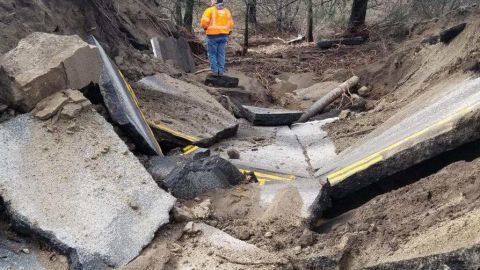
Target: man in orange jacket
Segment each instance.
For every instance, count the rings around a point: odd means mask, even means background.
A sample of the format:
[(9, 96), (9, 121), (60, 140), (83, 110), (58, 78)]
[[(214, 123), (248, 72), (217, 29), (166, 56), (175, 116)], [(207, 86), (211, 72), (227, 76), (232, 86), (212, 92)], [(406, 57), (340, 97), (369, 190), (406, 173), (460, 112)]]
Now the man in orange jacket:
[(230, 11), (226, 8), (224, 6), (223, 0), (212, 0), (212, 6), (206, 9), (201, 19), (201, 26), (206, 32), (208, 39), (207, 48), (211, 70), (214, 75), (222, 76), (225, 70), (225, 48), (228, 41), (228, 37), (232, 32), (234, 25), (233, 19)]

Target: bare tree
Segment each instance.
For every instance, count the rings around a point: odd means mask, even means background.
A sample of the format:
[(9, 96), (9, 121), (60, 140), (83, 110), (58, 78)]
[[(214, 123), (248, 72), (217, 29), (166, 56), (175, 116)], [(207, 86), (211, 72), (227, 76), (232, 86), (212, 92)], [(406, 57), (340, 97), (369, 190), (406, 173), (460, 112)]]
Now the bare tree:
[(186, 29), (190, 31), (193, 31), (193, 14), (194, 4), (194, 0), (184, 0), (186, 1), (185, 12), (184, 17), (183, 24)]
[(249, 6), (248, 7), (248, 20), (250, 24), (256, 25), (257, 21), (257, 0), (247, 0)]
[(359, 28), (365, 25), (366, 13), (367, 15), (368, 0), (354, 0), (353, 3), (350, 17), (349, 22), (349, 30), (354, 31)]
[(306, 0), (307, 8), (307, 31), (306, 36), (307, 42), (313, 42), (313, 5), (312, 0)]
[(175, 14), (174, 12), (175, 22), (178, 27), (179, 26), (183, 25), (182, 18), (182, 9), (181, 5), (182, 0), (178, 0), (174, 2), (176, 3), (175, 4), (174, 8)]

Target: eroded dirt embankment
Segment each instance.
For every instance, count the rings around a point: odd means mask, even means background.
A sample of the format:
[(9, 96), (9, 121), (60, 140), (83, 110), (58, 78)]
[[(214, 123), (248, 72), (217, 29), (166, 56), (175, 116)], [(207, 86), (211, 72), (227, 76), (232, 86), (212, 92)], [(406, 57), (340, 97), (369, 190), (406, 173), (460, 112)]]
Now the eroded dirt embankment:
[[(434, 93), (447, 85), (455, 84), (457, 79), (472, 76), (476, 76), (477, 72), (474, 67), (479, 64), (480, 48), (480, 10), (476, 8), (470, 8), (455, 11), (437, 20), (417, 24), (412, 27), (409, 39), (402, 43), (387, 57), (362, 69), (356, 69), (363, 83), (371, 88), (366, 98), (370, 100), (366, 112), (354, 114), (326, 126), (329, 134), (336, 146), (338, 153), (356, 144), (365, 136), (390, 118), (413, 101), (422, 95), (428, 95), (428, 92)], [(464, 22), (468, 23), (465, 30), (449, 43), (445, 44), (441, 42), (431, 45), (421, 41), (434, 35), (438, 35), (442, 30)]]

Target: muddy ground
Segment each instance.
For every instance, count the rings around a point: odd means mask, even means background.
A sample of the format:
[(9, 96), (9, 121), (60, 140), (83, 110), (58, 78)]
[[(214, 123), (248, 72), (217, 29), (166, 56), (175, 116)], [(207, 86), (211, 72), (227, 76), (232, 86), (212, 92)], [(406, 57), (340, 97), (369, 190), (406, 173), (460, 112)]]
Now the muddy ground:
[[(219, 190), (192, 200), (178, 202), (177, 207), (191, 208), (201, 203), (209, 201), (206, 214), (193, 218), (195, 223), (205, 223), (259, 248), (269, 256), (283, 259), (278, 261), (259, 261), (254, 258), (243, 260), (234, 256), (227, 256), (202, 241), (202, 233), (192, 233), (184, 230), (188, 220), (174, 217), (171, 224), (161, 229), (154, 240), (141, 255), (124, 269), (192, 269), (191, 265), (196, 265), (197, 269), (315, 269), (310, 262), (321, 257), (332, 262), (331, 268), (358, 269), (387, 262), (445, 252), (480, 243), (478, 231), (480, 219), (480, 160), (477, 156), (460, 157), (424, 174), (420, 173), (415, 176), (398, 174), (396, 180), (409, 182), (393, 188), (378, 187), (377, 193), (356, 205), (346, 205), (341, 209), (333, 210), (312, 229), (298, 221), (299, 196), (294, 189), (287, 188), (276, 199), (273, 207), (265, 209), (259, 206), (259, 193), (257, 183), (244, 184), (229, 190)], [(341, 47), (323, 51), (317, 49), (314, 44), (285, 45), (272, 38), (259, 38), (246, 56), (229, 56), (229, 72), (241, 75), (249, 85), (244, 86), (255, 105), (276, 106), (298, 109), (302, 106), (291, 99), (294, 91), (324, 81), (342, 81), (354, 74), (360, 75), (362, 83), (371, 89), (364, 97), (367, 101), (366, 111), (356, 112), (325, 127), (340, 152), (355, 144), (415, 98), (441, 84), (448, 83), (448, 77), (460, 74), (475, 75), (470, 67), (479, 61), (480, 11), (475, 9), (467, 12), (459, 11), (439, 20), (414, 25), (404, 41), (373, 38), (369, 43), (356, 47)], [(116, 52), (112, 47), (117, 63), (131, 82), (160, 71), (188, 80), (201, 82), (202, 76), (180, 75), (149, 60), (150, 56), (146, 51), (128, 50)], [(430, 46), (420, 43), (423, 39), (447, 27), (468, 20), (466, 33), (448, 47), (440, 44)], [(65, 269), (66, 259), (32, 239), (32, 244), (54, 269)], [(12, 0), (0, 6), (0, 23), (10, 20), (21, 22), (17, 17), (32, 14), (27, 6), (21, 14), (10, 14)], [(20, 34), (38, 30), (55, 32), (58, 17), (52, 16), (44, 28), (35, 23), (45, 18), (37, 18), (25, 27)], [(128, 29), (116, 37), (103, 36), (105, 40), (133, 47), (143, 47), (134, 40), (145, 38), (130, 37)], [(280, 87), (278, 79), (294, 77), (299, 74), (305, 74), (294, 87)], [(86, 35), (88, 28), (82, 20), (82, 29), (59, 28), (59, 33), (79, 32)], [(139, 19), (126, 25), (133, 27), (144, 26), (144, 34), (151, 30), (144, 20)], [(12, 239), (19, 237), (4, 223), (0, 227)], [(3, 52), (20, 38), (16, 36), (0, 48)], [(15, 112), (5, 111), (0, 119), (13, 117)], [(206, 67), (205, 61), (197, 58), (198, 70)], [(220, 97), (220, 89), (209, 89), (216, 97)], [(86, 15), (74, 10), (72, 19)], [(340, 111), (349, 107), (335, 104)], [(475, 143), (471, 147), (480, 147)]]

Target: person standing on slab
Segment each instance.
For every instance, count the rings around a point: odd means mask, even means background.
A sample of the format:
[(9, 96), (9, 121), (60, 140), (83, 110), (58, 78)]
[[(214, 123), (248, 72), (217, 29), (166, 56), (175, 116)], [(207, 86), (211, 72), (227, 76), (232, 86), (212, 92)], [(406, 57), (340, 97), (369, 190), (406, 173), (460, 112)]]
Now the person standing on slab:
[(224, 0), (212, 0), (211, 7), (206, 9), (201, 19), (201, 26), (206, 31), (207, 39), (207, 47), (210, 66), (212, 74), (216, 76), (222, 76), (225, 71), (225, 48), (234, 26), (234, 22), (231, 13), (224, 5)]

